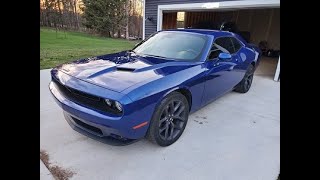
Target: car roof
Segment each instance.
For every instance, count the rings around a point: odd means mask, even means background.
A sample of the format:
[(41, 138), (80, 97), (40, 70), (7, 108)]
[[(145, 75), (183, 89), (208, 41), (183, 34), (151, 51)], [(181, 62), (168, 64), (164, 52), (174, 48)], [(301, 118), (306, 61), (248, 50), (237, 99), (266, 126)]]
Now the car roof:
[(170, 29), (168, 30), (161, 30), (164, 31), (174, 31), (191, 32), (200, 34), (211, 35), (212, 35), (216, 37), (225, 36), (234, 36), (234, 33), (226, 31), (217, 30), (201, 29)]

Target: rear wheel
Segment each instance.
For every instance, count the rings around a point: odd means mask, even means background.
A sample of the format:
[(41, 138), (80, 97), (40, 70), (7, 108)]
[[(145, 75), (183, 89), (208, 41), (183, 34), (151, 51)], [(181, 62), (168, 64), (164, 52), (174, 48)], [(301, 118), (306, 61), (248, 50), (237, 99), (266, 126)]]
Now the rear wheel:
[(189, 110), (189, 105), (187, 100), (185, 96), (177, 92), (173, 92), (166, 97), (162, 101), (156, 110), (151, 121), (151, 123), (147, 133), (147, 138), (152, 142), (157, 144), (161, 146), (168, 146), (172, 144), (179, 139), (184, 130), (188, 120)]
[(239, 84), (235, 87), (234, 91), (242, 93), (244, 93), (248, 92), (251, 86), (253, 80), (254, 70), (254, 66), (251, 64), (250, 64), (244, 77)]

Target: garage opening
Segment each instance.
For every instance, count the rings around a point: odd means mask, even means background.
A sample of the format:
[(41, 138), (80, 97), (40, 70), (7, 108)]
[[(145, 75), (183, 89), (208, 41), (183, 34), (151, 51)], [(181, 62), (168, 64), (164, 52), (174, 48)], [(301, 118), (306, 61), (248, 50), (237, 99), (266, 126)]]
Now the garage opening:
[(208, 10), (168, 11), (163, 11), (162, 29), (192, 28), (207, 29), (220, 29), (221, 24), (228, 22), (235, 24), (240, 35), (250, 43), (255, 44), (261, 48), (263, 52), (260, 65), (256, 71), (257, 75), (270, 77), (270, 79), (274, 79), (278, 64), (280, 53), (280, 8), (259, 8), (254, 9), (228, 10)]

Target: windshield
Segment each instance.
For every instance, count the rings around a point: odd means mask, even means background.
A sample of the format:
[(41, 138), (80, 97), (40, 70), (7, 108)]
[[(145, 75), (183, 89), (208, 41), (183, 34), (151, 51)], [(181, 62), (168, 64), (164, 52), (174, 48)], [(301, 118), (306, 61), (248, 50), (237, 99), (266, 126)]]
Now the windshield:
[(160, 32), (151, 37), (146, 41), (134, 49), (135, 53), (145, 55), (153, 56), (157, 57), (177, 60), (186, 61), (191, 61), (198, 60), (204, 48), (207, 41), (207, 37), (205, 35), (188, 33), (184, 32), (172, 32), (167, 31), (163, 32)]

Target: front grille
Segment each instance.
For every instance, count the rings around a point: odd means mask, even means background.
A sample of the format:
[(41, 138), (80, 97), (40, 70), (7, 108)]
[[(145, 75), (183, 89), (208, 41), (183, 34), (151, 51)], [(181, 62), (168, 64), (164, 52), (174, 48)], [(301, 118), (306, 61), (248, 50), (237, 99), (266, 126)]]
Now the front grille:
[(59, 82), (59, 81), (54, 78), (52, 78), (52, 80), (56, 85), (59, 91), (63, 96), (69, 100), (74, 102), (80, 105), (82, 105), (92, 109), (110, 113), (117, 115), (121, 115), (122, 114), (112, 109), (108, 106), (106, 104), (104, 101), (104, 99), (87, 93), (81, 91), (65, 86)]
[(84, 128), (100, 135), (101, 136), (103, 135), (102, 131), (100, 129), (85, 123), (81, 121), (76, 118), (72, 117), (72, 119), (73, 119), (75, 123)]

